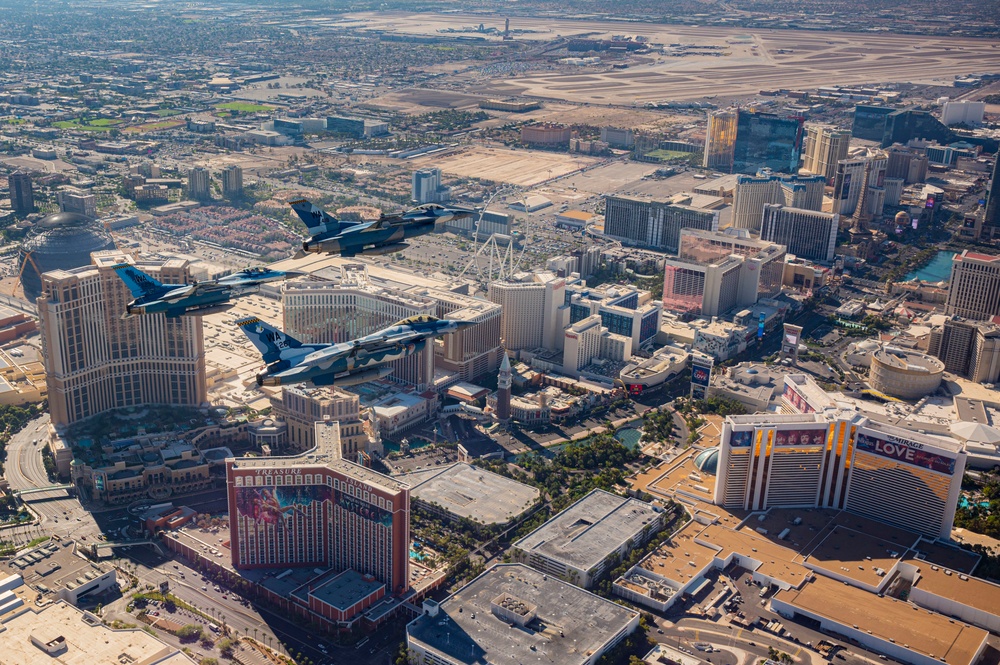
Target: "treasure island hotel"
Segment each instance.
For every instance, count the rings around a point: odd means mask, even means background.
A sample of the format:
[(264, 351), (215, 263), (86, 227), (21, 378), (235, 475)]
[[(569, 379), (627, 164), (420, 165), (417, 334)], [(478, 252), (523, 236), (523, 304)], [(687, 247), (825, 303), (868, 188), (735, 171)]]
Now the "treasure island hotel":
[(296, 456), (229, 459), (226, 468), (229, 505), (232, 564), (237, 569), (310, 567), (343, 570), (352, 569), (364, 575), (370, 575), (384, 584), (389, 593), (400, 593), (408, 587), (407, 570), (409, 539), (409, 486), (340, 457), (339, 437), (332, 445), (325, 445), (321, 438), (316, 448)]
[(961, 445), (952, 439), (881, 423), (845, 404), (838, 404), (806, 375), (786, 375), (781, 414), (763, 414), (727, 417), (723, 427), (714, 502), (731, 509), (762, 510), (772, 507), (813, 507), (841, 509), (932, 537), (949, 538), (967, 457)]

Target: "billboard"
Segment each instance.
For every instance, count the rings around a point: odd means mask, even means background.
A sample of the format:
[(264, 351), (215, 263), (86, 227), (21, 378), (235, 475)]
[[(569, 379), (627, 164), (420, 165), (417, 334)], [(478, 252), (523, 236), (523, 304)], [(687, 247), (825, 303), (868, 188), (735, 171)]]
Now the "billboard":
[(235, 488), (237, 513), (248, 519), (261, 524), (283, 524), (286, 519), (293, 517), (297, 513), (304, 516), (304, 509), (316, 502), (330, 501), (333, 489), (325, 485), (290, 485), (288, 486), (269, 486), (239, 487)]
[(863, 429), (856, 434), (855, 445), (857, 449), (875, 454), (890, 459), (903, 462), (948, 475), (953, 475), (955, 471), (955, 460), (951, 458), (924, 450), (924, 444), (894, 436)]
[(747, 447), (751, 446), (755, 433), (754, 429), (749, 431), (733, 431), (729, 443), (730, 447)]
[(757, 330), (757, 340), (763, 339), (765, 332), (766, 312), (761, 311), (759, 315), (758, 325)]
[(694, 365), (692, 371), (692, 383), (701, 386), (708, 386), (710, 382), (711, 372), (711, 365), (704, 367), (698, 365)]
[(823, 445), (826, 437), (826, 428), (822, 429), (796, 430), (777, 430), (775, 433), (774, 446), (819, 446)]
[(801, 394), (790, 385), (786, 384), (784, 389), (783, 396), (795, 409), (797, 412), (806, 414), (815, 412), (815, 410)]
[(364, 519), (378, 524), (385, 527), (392, 527), (392, 513), (375, 505), (339, 490), (335, 490), (335, 502), (337, 506), (347, 511)]
[(708, 388), (710, 384), (712, 370), (714, 363), (714, 358), (701, 356), (692, 356), (691, 361), (691, 397), (698, 399), (705, 399), (708, 394)]
[(852, 178), (852, 173), (845, 173), (843, 177), (841, 188), (841, 200), (846, 200), (850, 198), (850, 186)]
[(786, 323), (784, 326), (784, 333), (781, 345), (781, 355), (784, 357), (792, 357), (795, 362), (797, 362), (800, 339), (801, 339), (802, 327)]

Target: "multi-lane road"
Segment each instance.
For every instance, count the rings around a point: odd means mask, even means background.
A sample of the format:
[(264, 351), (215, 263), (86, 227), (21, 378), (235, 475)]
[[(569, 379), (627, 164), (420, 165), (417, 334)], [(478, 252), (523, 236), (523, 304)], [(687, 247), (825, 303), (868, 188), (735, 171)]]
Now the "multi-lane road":
[[(200, 573), (189, 568), (181, 561), (166, 559), (143, 547), (126, 550), (142, 583), (157, 586), (163, 581), (168, 581), (172, 594), (216, 618), (221, 626), (222, 617), (235, 634), (251, 636), (278, 647), (286, 643), (292, 651), (307, 654), (312, 661), (338, 663), (359, 662), (359, 650), (330, 643), (325, 652), (318, 648), (318, 640), (300, 624), (261, 608), (245, 605), (239, 597), (224, 589), (215, 592), (214, 585), (202, 580)], [(0, 530), (0, 539), (25, 546), (31, 539), (45, 535), (77, 540), (83, 545), (96, 541), (103, 532), (108, 540), (120, 540), (119, 533), (135, 520), (123, 509), (107, 509), (93, 514), (64, 489), (22, 495), (23, 500), (38, 518), (37, 523)], [(5, 475), (12, 489), (22, 491), (58, 484), (48, 478), (42, 459), (49, 419), (47, 414), (32, 421), (12, 438), (8, 445)], [(388, 663), (396, 644), (382, 644), (381, 639), (377, 645), (372, 641), (364, 646), (364, 663)], [(189, 498), (194, 506), (211, 505), (217, 507), (222, 492), (212, 490)], [(129, 598), (122, 598), (109, 610), (123, 612)]]
[[(335, 640), (322, 640), (299, 621), (252, 603), (244, 603), (240, 597), (208, 580), (180, 558), (167, 559), (146, 548), (134, 548), (129, 556), (142, 587), (147, 584), (157, 587), (163, 582), (167, 582), (172, 595), (214, 618), (214, 622), (220, 626), (225, 623), (234, 635), (248, 636), (285, 653), (301, 653), (316, 663), (329, 663), (333, 665), (360, 662), (373, 665), (389, 665), (401, 637), (393, 631), (383, 631), (371, 637), (359, 647), (338, 645)], [(129, 600), (128, 596), (108, 605), (105, 611), (125, 620), (124, 610)]]
[[(23, 495), (22, 499), (39, 519), (39, 523), (33, 530), (22, 527), (0, 531), (0, 540), (8, 540), (20, 544), (25, 543), (37, 535), (57, 535), (61, 537), (87, 541), (97, 537), (102, 532), (93, 517), (82, 505), (64, 489)], [(5, 465), (5, 475), (12, 489), (20, 491), (52, 486), (59, 483), (49, 479), (42, 460), (42, 450), (45, 446), (50, 415), (44, 414), (30, 422), (19, 432), (13, 436), (7, 446), (7, 459)]]

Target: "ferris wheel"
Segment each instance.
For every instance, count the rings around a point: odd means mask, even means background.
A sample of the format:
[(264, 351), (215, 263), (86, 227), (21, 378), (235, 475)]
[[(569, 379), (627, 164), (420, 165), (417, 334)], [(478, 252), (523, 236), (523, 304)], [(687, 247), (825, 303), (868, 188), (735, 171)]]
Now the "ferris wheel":
[(488, 284), (494, 281), (505, 281), (526, 268), (525, 257), (526, 242), (530, 225), (530, 218), (526, 218), (521, 222), (520, 229), (522, 240), (519, 250), (515, 245), (513, 234), (507, 235), (489, 231), (483, 219), (492, 204), (498, 202), (507, 205), (520, 203), (522, 210), (527, 211), (523, 188), (511, 185), (501, 187), (494, 191), (476, 217), (473, 235), (474, 249), (473, 255), (458, 277), (474, 274), (481, 284)]

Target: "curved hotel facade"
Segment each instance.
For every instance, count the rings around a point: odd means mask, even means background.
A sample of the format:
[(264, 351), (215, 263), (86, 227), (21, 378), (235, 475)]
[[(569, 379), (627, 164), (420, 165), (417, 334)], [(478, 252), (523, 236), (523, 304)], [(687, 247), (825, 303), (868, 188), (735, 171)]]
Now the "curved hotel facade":
[(961, 445), (954, 440), (877, 422), (856, 411), (833, 404), (819, 386), (803, 375), (786, 376), (782, 403), (785, 413), (727, 417), (723, 427), (714, 502), (728, 508), (759, 511), (774, 507), (809, 507), (841, 509), (932, 537), (949, 538), (967, 457)]

